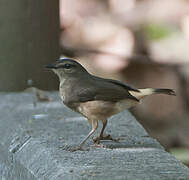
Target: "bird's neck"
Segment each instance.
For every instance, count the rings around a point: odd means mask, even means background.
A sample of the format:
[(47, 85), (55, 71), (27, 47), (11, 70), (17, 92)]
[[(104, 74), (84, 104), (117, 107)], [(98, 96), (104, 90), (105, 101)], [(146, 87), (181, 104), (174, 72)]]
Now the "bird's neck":
[(60, 88), (63, 87), (66, 80), (67, 79), (60, 79), (59, 77), (60, 81), (60, 85), (59, 83)]
[(60, 83), (60, 88), (73, 88), (71, 87), (75, 86), (80, 83), (87, 80), (87, 82), (90, 82), (91, 78), (91, 75), (88, 74), (87, 76), (84, 74), (78, 74), (78, 76), (67, 77), (63, 76), (66, 78), (59, 77)]
[(68, 78), (70, 79), (64, 78), (59, 78), (60, 80), (60, 88), (63, 88), (61, 89), (65, 88), (69, 88), (71, 86), (69, 85), (73, 85), (76, 84), (72, 82), (75, 81), (76, 82), (75, 78)]

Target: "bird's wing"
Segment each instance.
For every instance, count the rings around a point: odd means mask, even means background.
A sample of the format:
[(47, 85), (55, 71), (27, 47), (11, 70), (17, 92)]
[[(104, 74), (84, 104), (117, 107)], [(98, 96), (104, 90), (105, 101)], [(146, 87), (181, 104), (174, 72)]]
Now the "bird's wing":
[(105, 80), (109, 82), (120, 86), (127, 90), (127, 91), (131, 91), (140, 92), (137, 88), (134, 88), (127, 84), (119, 81), (118, 80), (108, 79), (99, 78), (97, 77), (99, 79)]
[(132, 96), (129, 92), (129, 90), (138, 91), (138, 90), (132, 88), (116, 81), (115, 82), (111, 80), (101, 79), (100, 81), (96, 79), (96, 81), (94, 80), (89, 83), (91, 84), (83, 84), (80, 89), (75, 88), (73, 94), (77, 96), (77, 97), (78, 98), (74, 97), (75, 101), (77, 99), (78, 102), (83, 102), (97, 100), (109, 101), (114, 102), (119, 101), (125, 99), (131, 99), (135, 101), (139, 101), (136, 97)]

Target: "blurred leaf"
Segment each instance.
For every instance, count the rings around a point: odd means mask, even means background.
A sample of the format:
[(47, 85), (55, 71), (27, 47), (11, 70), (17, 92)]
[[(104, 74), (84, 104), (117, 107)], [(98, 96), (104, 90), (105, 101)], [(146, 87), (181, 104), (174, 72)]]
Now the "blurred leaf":
[(172, 28), (162, 24), (149, 24), (144, 27), (144, 32), (147, 38), (151, 40), (158, 40), (166, 38), (171, 35), (172, 35), (173, 31), (174, 32), (176, 31)]

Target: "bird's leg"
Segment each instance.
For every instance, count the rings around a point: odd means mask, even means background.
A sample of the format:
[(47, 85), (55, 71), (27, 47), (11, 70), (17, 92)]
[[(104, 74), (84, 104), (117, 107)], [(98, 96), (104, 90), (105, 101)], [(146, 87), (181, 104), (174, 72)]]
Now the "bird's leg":
[(100, 138), (103, 138), (103, 134), (105, 129), (107, 125), (107, 120), (106, 120), (104, 121), (103, 122), (103, 126), (101, 131), (99, 135)]
[(101, 131), (99, 135), (95, 138), (94, 137), (93, 141), (98, 144), (100, 143), (100, 140), (106, 140), (119, 141), (117, 139), (113, 139), (111, 136), (111, 135), (108, 134), (108, 135), (103, 136), (104, 131), (107, 125), (107, 120), (104, 120), (103, 122), (103, 126)]
[(94, 120), (93, 119), (91, 123), (92, 125), (92, 129), (84, 140), (80, 143), (79, 148), (82, 149), (82, 147), (85, 143), (90, 137), (93, 133), (94, 135), (95, 130), (96, 131), (98, 127), (98, 121)]
[(98, 144), (100, 143), (100, 140), (102, 140), (108, 137), (112, 137), (110, 135), (104, 136), (103, 135), (105, 129), (107, 125), (107, 120), (104, 120), (103, 122), (103, 126), (100, 133), (97, 137), (93, 139), (94, 142)]

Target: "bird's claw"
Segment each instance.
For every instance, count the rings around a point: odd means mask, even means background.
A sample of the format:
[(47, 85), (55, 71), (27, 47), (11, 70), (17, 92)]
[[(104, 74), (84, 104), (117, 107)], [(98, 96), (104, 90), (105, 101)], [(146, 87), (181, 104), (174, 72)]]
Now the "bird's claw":
[(111, 138), (113, 137), (111, 135), (107, 135), (105, 136), (98, 136), (95, 138), (93, 138), (94, 143), (99, 144), (100, 142), (100, 140), (111, 140), (116, 142), (120, 140), (118, 139)]
[(103, 148), (106, 147), (102, 144), (98, 143), (99, 144), (95, 143), (94, 146), (96, 148)]
[(89, 147), (88, 149), (83, 149), (82, 146), (77, 146), (79, 147), (72, 148), (69, 150), (70, 152), (81, 151), (89, 151)]

